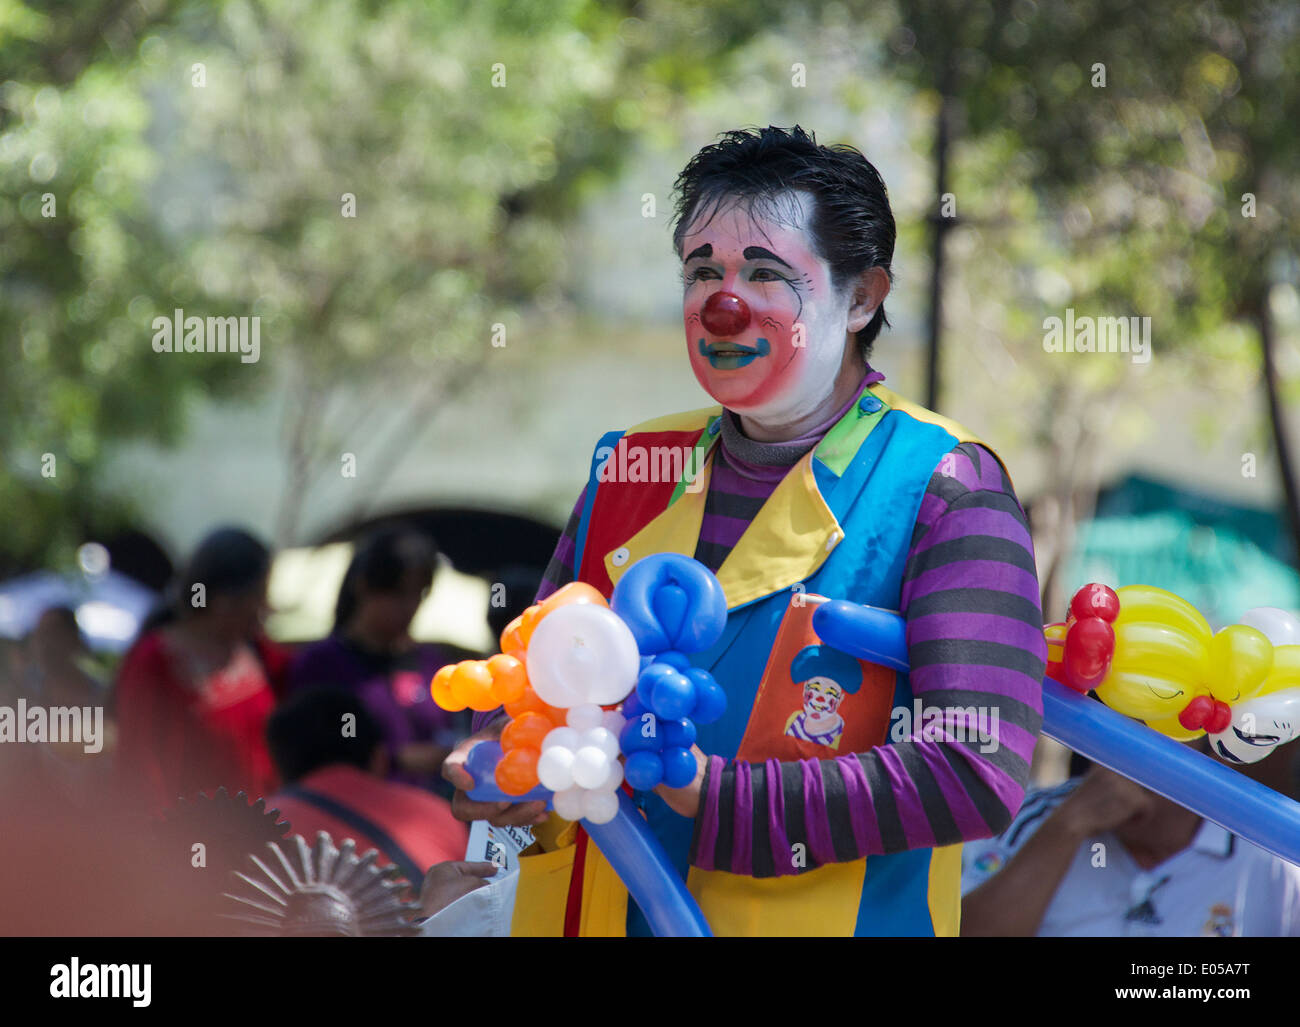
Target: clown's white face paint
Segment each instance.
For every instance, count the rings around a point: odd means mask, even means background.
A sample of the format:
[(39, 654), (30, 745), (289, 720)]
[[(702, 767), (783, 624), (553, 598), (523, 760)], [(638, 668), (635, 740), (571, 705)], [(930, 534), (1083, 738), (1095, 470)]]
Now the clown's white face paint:
[[(838, 393), (858, 383), (865, 372), (849, 332), (851, 295), (833, 291), (829, 264), (814, 252), (807, 227), (816, 200), (805, 192), (789, 192), (779, 196), (776, 221), (733, 204), (691, 225), (683, 240), (683, 311), (689, 358), (698, 382), (717, 402), (741, 415), (747, 431), (756, 438), (794, 437), (833, 413), (848, 398)], [(706, 304), (718, 292), (739, 298), (740, 304), (727, 300), (730, 317), (711, 316)]]

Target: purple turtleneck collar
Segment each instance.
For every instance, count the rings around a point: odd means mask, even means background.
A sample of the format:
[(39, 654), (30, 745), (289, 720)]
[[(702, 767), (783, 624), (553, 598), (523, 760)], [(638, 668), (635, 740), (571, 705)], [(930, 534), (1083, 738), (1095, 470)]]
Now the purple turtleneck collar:
[(761, 443), (744, 435), (737, 414), (725, 409), (721, 424), (720, 444), (727, 463), (744, 477), (762, 481), (780, 481), (793, 465), (817, 444), (830, 428), (834, 426), (859, 399), (863, 390), (870, 385), (886, 380), (884, 374), (868, 367), (865, 375), (846, 403), (825, 421), (795, 439)]

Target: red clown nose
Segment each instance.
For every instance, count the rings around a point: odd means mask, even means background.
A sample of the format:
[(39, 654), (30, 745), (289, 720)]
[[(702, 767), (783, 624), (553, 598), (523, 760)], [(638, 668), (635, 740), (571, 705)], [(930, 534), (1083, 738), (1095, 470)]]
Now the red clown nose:
[(705, 329), (713, 335), (728, 337), (742, 333), (750, 321), (750, 313), (746, 303), (740, 297), (730, 293), (721, 291), (711, 295), (705, 303), (701, 315), (701, 320)]

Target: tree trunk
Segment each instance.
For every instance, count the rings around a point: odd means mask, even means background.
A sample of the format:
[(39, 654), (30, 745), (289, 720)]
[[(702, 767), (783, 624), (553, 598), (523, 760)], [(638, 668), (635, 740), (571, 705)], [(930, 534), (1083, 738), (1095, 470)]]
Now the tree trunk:
[(1291, 538), (1291, 564), (1300, 570), (1300, 489), (1298, 489), (1281, 399), (1276, 362), (1274, 327), (1269, 302), (1269, 291), (1266, 284), (1255, 291), (1250, 316), (1259, 336), (1262, 360), (1262, 378), (1268, 402), (1269, 417), (1282, 487), (1286, 519)]

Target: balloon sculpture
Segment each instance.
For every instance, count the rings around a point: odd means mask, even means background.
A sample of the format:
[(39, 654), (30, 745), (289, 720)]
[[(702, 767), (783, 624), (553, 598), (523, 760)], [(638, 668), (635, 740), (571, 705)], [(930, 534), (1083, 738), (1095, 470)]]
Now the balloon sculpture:
[[(1233, 715), (1226, 730), (1209, 735), (1217, 753), (1232, 762), (1253, 762), (1294, 735), (1300, 712), (1297, 706), (1297, 660), (1300, 656), (1300, 621), (1284, 611), (1264, 607), (1249, 612), (1240, 622), (1265, 634), (1273, 647), (1273, 661), (1251, 698), (1229, 700), (1225, 682), (1248, 684), (1259, 672), (1258, 640), (1243, 631), (1230, 631), (1237, 641), (1215, 643), (1218, 662), (1209, 666), (1191, 659), (1191, 677), (1173, 678), (1168, 667), (1187, 665), (1146, 659), (1151, 638), (1127, 629), (1130, 624), (1160, 624), (1158, 610), (1167, 610), (1183, 635), (1194, 634), (1204, 646), (1209, 626), (1200, 631), (1199, 615), (1175, 596), (1142, 586), (1114, 591), (1092, 584), (1076, 594), (1067, 623), (1048, 626), (1049, 675), (1043, 682), (1043, 734), (1292, 863), (1300, 863), (1300, 805), (1176, 742), (1173, 738), (1107, 707), (1128, 700), (1130, 710), (1156, 697), (1168, 704), (1165, 708), (1142, 707), (1163, 726), (1199, 698), (1228, 703)], [(812, 626), (823, 641), (853, 655), (905, 672), (909, 667), (905, 620), (896, 612), (832, 600), (815, 610)], [(1114, 636), (1109, 650), (1106, 629), (1089, 625), (1071, 645), (1069, 636), (1090, 618), (1102, 621)], [(1164, 637), (1168, 650), (1188, 652), (1187, 637)], [(1093, 702), (1080, 693), (1093, 681), (1103, 702)], [(1188, 714), (1191, 721), (1207, 711), (1203, 701)], [(1220, 726), (1222, 713), (1210, 725)]]
[[(682, 788), (694, 780), (698, 768), (693, 752), (697, 724), (715, 721), (725, 711), (725, 694), (708, 671), (692, 667), (687, 654), (713, 646), (726, 624), (726, 599), (715, 576), (701, 564), (680, 554), (655, 554), (628, 568), (615, 589), (610, 605), (592, 585), (570, 583), (511, 622), (501, 636), (502, 654), (443, 667), (430, 683), (433, 699), (442, 709), (487, 711), (502, 706), (509, 717), (491, 775), (502, 793), (513, 798), (545, 798), (561, 818), (605, 825), (618, 814), (617, 790), (625, 778), (634, 789), (649, 790), (661, 783)], [(495, 754), (489, 747), (468, 768), (471, 774)]]
[(1209, 733), (1215, 753), (1231, 762), (1253, 763), (1300, 731), (1300, 620), (1281, 610), (1260, 607), (1247, 613), (1240, 622), (1213, 633), (1203, 616), (1192, 605), (1172, 593), (1139, 584), (1114, 591), (1095, 582), (1080, 589), (1071, 600), (1068, 621), (1045, 627), (1049, 647), (1048, 676), (1082, 693), (1091, 690), (1110, 707), (1182, 742)]
[(431, 683), (432, 698), (442, 709), (490, 711), (503, 706), (509, 718), (498, 743), (482, 741), (470, 751), (465, 766), (477, 784), (468, 794), (478, 801), (542, 799), (563, 819), (581, 821), (644, 913), (656, 936), (709, 936), (708, 924), (660, 844), (620, 784), (646, 790), (661, 784), (681, 788), (696, 778), (695, 724), (715, 721), (725, 711), (725, 694), (708, 672), (691, 666), (686, 654), (706, 650), (722, 636), (727, 616), (725, 595), (715, 576), (694, 559), (672, 553), (651, 555), (628, 568), (616, 586), (610, 605), (596, 589), (583, 583), (568, 584), (512, 621), (501, 635), (502, 652), (484, 661), (466, 661), (440, 669)]

